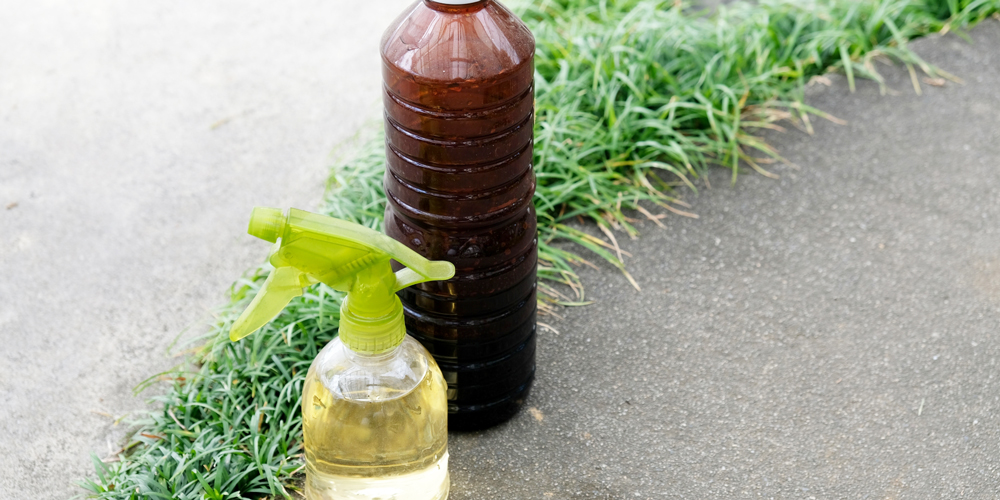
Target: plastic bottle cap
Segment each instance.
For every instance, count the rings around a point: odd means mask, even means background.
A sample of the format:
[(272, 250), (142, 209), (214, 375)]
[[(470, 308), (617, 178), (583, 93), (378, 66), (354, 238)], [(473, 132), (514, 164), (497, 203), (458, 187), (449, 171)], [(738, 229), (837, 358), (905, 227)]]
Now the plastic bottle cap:
[(469, 4), (476, 3), (483, 0), (430, 0), (431, 2), (436, 3), (448, 5), (464, 5)]

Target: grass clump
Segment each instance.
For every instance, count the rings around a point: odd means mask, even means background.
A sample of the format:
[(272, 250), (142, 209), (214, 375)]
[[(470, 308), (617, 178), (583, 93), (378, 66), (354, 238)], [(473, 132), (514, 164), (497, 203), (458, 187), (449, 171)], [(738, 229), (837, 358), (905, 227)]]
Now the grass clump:
[[(667, 214), (693, 216), (675, 196), (678, 187), (695, 190), (713, 165), (730, 169), (735, 180), (742, 164), (768, 176), (765, 166), (781, 159), (760, 137), (760, 131), (779, 128), (782, 119), (811, 132), (810, 116), (827, 116), (802, 104), (803, 88), (810, 78), (831, 70), (844, 71), (853, 89), (855, 78), (869, 78), (885, 85), (874, 64), (879, 58), (905, 63), (918, 90), (917, 70), (944, 76), (907, 49), (907, 41), (922, 34), (961, 29), (1000, 11), (1000, 0), (767, 1), (728, 5), (711, 18), (702, 17), (669, 0), (531, 0), (517, 9), (537, 36), (535, 166), (538, 183), (535, 202), (539, 218), (542, 306), (581, 303), (585, 296), (572, 266), (588, 262), (555, 242), (566, 241), (580, 245), (627, 273), (614, 234), (637, 235), (632, 210), (658, 223)], [(164, 375), (173, 382), (166, 394), (154, 399), (162, 405), (139, 422), (132, 441), (106, 463), (95, 458), (97, 476), (81, 483), (92, 498), (223, 499), (294, 495), (302, 463), (299, 399), (306, 370), (319, 349), (335, 335), (341, 297), (321, 284), (309, 289), (262, 331), (239, 343), (228, 342), (228, 327), (255, 294), (268, 271), (261, 267), (234, 285), (230, 303), (224, 306), (194, 360), (198, 368)], [(384, 162), (381, 144), (376, 139), (345, 167), (334, 168), (322, 212), (379, 229), (385, 202), (381, 184)], [(574, 219), (592, 220), (606, 237), (600, 239), (567, 224)], [(565, 294), (544, 282), (561, 281), (573, 291)]]
[[(691, 216), (673, 196), (678, 185), (693, 189), (711, 166), (730, 168), (734, 182), (742, 164), (772, 178), (765, 166), (782, 159), (760, 136), (761, 131), (781, 128), (776, 122), (784, 120), (811, 132), (810, 115), (833, 118), (802, 103), (804, 87), (813, 76), (843, 67), (852, 85), (855, 74), (885, 84), (873, 64), (878, 58), (894, 60), (936, 76), (938, 72), (906, 47), (908, 39), (976, 21), (996, 11), (999, 2), (943, 2), (900, 0), (869, 2), (841, 1), (735, 3), (724, 7), (712, 19), (694, 18), (674, 1), (629, 0), (586, 2), (571, 0), (543, 0), (529, 4), (522, 12), (538, 39), (535, 165), (538, 182), (536, 201), (540, 232), (546, 243), (564, 239), (601, 251), (600, 256), (625, 271), (612, 229), (633, 237), (638, 233), (627, 213), (633, 210), (655, 221), (671, 213)], [(577, 216), (594, 221), (608, 241), (594, 241), (565, 224)], [(573, 257), (542, 252), (542, 258), (556, 266)]]
[(259, 268), (233, 286), (232, 301), (220, 311), (219, 322), (213, 326), (197, 356), (201, 368), (192, 372), (178, 371), (156, 376), (150, 380), (168, 379), (172, 384), (165, 394), (152, 399), (162, 407), (138, 422), (138, 430), (110, 464), (93, 457), (97, 475), (81, 484), (93, 497), (132, 499), (212, 499), (255, 498), (277, 495), (289, 497), (295, 475), (302, 467), (301, 420), (298, 407), (305, 375), (318, 350), (333, 338), (339, 318), (339, 295), (325, 286), (312, 287), (291, 302), (284, 312), (254, 335), (238, 343), (228, 341), (228, 328), (256, 293), (270, 269)]

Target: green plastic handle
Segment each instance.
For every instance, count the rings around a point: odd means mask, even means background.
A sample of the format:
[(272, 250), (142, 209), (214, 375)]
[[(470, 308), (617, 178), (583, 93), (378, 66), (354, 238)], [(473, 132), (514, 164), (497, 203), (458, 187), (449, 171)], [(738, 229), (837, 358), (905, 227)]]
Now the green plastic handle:
[(277, 316), (292, 299), (302, 294), (302, 289), (310, 284), (307, 276), (296, 269), (291, 267), (278, 267), (271, 272), (260, 290), (246, 310), (235, 321), (230, 332), (230, 340), (238, 341), (261, 327)]

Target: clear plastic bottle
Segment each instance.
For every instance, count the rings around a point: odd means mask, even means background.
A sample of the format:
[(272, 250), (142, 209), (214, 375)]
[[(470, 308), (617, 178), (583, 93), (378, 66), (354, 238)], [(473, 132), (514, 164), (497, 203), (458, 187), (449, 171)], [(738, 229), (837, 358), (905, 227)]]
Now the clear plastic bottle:
[(532, 170), (534, 39), (524, 23), (495, 0), (420, 0), (403, 13), (386, 31), (382, 41), (387, 168), (385, 185), (388, 201), (385, 217), (386, 233), (427, 258), (452, 262), (457, 270), (454, 279), (411, 287), (400, 292), (406, 312), (407, 330), (434, 354), (449, 386), (449, 427), (457, 429), (484, 428), (510, 418), (523, 404), (534, 379), (537, 247), (536, 218), (532, 202), (536, 179)]
[(439, 500), (447, 498), (450, 485), (448, 471), (446, 384), (434, 360), (421, 345), (407, 336), (400, 345), (390, 352), (369, 355), (355, 352), (335, 338), (319, 354), (310, 367), (303, 389), (302, 412), (307, 474), (305, 487), (306, 497), (315, 500)]

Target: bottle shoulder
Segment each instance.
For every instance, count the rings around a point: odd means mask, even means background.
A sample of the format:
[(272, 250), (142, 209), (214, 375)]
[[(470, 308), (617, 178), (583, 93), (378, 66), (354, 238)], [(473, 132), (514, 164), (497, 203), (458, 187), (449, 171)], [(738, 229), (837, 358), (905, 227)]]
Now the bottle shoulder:
[(381, 44), (382, 61), (393, 70), (431, 81), (463, 81), (484, 79), (515, 72), (531, 64), (535, 48), (534, 39), (529, 29), (519, 18), (496, 1), (488, 1), (473, 9), (434, 9), (422, 1), (418, 1), (401, 14), (385, 32)]
[(430, 371), (434, 378), (441, 378), (440, 371), (432, 357), (422, 345), (411, 337), (407, 335), (399, 346), (390, 353), (379, 356), (364, 356), (353, 352), (337, 338), (328, 343), (319, 353), (310, 367), (308, 378), (313, 378), (319, 382), (337, 399), (347, 399), (359, 401), (384, 401), (403, 397), (418, 387), (428, 376)]

